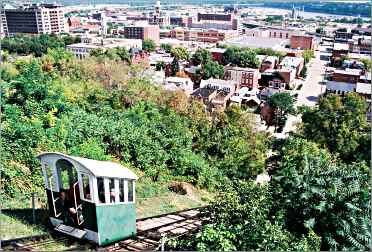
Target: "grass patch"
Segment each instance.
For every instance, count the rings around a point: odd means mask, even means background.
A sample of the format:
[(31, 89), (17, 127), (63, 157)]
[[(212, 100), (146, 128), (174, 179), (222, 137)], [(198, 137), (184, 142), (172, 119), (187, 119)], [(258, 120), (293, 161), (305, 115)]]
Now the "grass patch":
[(20, 237), (36, 235), (44, 234), (46, 233), (46, 229), (42, 227), (35, 225), (29, 224), (17, 218), (17, 217), (5, 215), (6, 214), (1, 213), (0, 216), (0, 238), (3, 239), (10, 239)]

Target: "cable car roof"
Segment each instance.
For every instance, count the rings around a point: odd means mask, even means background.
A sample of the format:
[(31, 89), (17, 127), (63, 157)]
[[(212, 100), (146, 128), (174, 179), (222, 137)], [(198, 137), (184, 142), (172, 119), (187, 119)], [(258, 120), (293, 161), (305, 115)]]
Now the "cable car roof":
[(122, 178), (137, 180), (138, 178), (136, 174), (127, 168), (117, 163), (109, 161), (101, 161), (95, 160), (79, 157), (70, 156), (62, 153), (54, 152), (45, 152), (35, 156), (40, 160), (50, 158), (58, 160), (62, 158), (72, 162), (73, 163), (77, 163), (77, 167), (75, 164), (75, 168), (84, 173), (84, 169), (91, 173), (93, 176), (98, 177)]

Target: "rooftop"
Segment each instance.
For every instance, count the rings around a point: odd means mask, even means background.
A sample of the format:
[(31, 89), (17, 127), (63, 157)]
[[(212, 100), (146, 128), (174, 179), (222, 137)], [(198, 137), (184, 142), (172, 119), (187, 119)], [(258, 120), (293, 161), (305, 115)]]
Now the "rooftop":
[(371, 93), (371, 84), (369, 83), (357, 83), (356, 86), (356, 92), (362, 94), (366, 94), (370, 95)]
[(215, 90), (207, 88), (200, 88), (196, 89), (191, 95), (194, 96), (204, 97), (208, 97), (215, 92), (217, 92), (217, 90)]
[(344, 82), (330, 81), (328, 81), (326, 85), (326, 88), (329, 90), (336, 91), (353, 92), (355, 90), (356, 84)]
[(344, 43), (334, 43), (333, 50), (347, 50), (345, 51), (349, 50), (349, 45)]
[(304, 59), (301, 57), (287, 57), (289, 56), (285, 57), (281, 62), (280, 65), (286, 67), (296, 67), (302, 63), (303, 63)]
[(359, 69), (350, 69), (348, 68), (344, 70), (340, 69), (338, 69), (334, 70), (334, 73), (339, 74), (350, 75), (359, 76), (361, 74), (361, 70)]
[(254, 37), (245, 36), (241, 36), (238, 38), (231, 39), (221, 43), (222, 44), (241, 47), (258, 48), (271, 48), (275, 50), (280, 50), (284, 49), (286, 44), (289, 44), (289, 40), (285, 39), (276, 38)]

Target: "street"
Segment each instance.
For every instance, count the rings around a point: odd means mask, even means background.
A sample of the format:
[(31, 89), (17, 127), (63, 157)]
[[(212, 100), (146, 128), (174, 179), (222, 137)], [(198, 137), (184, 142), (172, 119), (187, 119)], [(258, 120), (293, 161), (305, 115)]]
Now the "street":
[[(296, 102), (295, 107), (298, 107), (304, 105), (311, 107), (315, 106), (319, 100), (319, 96), (325, 92), (325, 86), (320, 84), (323, 79), (326, 61), (320, 60), (320, 52), (315, 50), (315, 58), (311, 60), (308, 66), (308, 74), (306, 79), (303, 83), (302, 89), (298, 91), (298, 97)], [(278, 138), (283, 138), (287, 137), (288, 133), (295, 130), (297, 125), (301, 122), (301, 115), (295, 116), (289, 115), (287, 119), (286, 123), (281, 133), (275, 133), (274, 136)]]

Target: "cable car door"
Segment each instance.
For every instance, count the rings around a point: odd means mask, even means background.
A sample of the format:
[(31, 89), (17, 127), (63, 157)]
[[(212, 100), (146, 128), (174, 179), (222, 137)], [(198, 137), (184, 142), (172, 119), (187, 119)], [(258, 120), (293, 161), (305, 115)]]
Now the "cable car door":
[(59, 187), (61, 199), (61, 209), (60, 209), (63, 214), (64, 224), (71, 226), (81, 226), (83, 222), (82, 211), (82, 204), (81, 204), (79, 188), (78, 177), (76, 168), (68, 161), (64, 159), (61, 159), (56, 162), (56, 166), (59, 182)]

